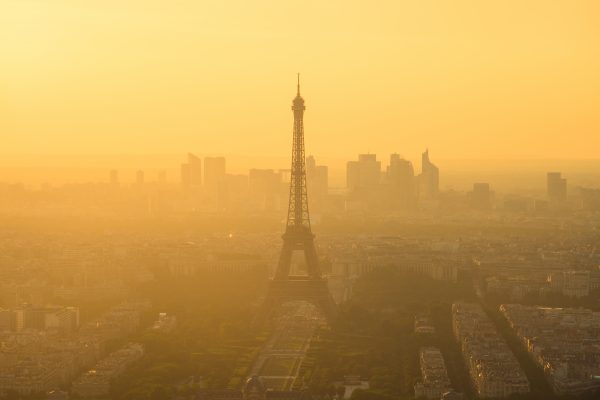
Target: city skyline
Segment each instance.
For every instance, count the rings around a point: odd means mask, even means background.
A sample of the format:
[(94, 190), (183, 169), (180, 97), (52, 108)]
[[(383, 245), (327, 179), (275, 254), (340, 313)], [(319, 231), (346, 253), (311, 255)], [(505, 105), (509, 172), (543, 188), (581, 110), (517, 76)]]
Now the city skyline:
[[(20, 183), (33, 187), (43, 184), (56, 185), (86, 183), (106, 183), (109, 170), (118, 170), (122, 183), (134, 183), (137, 170), (143, 170), (148, 173), (148, 181), (152, 182), (164, 173), (163, 180), (171, 184), (181, 182), (181, 165), (189, 153), (193, 154), (203, 162), (205, 158), (214, 158), (214, 153), (189, 152), (180, 154), (146, 155), (71, 155), (55, 156), (41, 161), (40, 156), (31, 155), (26, 157), (15, 158), (5, 157), (0, 160), (0, 182), (13, 184)], [(479, 159), (461, 160), (445, 159), (437, 156), (437, 148), (431, 149), (436, 165), (443, 170), (440, 180), (440, 189), (468, 190), (475, 181), (487, 181), (505, 190), (544, 189), (546, 173), (550, 171), (560, 171), (569, 176), (571, 184), (593, 187), (600, 187), (600, 160), (541, 160), (521, 159), (508, 161)], [(347, 162), (354, 158), (359, 154), (373, 154), (382, 160), (382, 171), (389, 165), (389, 155), (394, 154), (413, 163), (415, 171), (420, 170), (421, 162), (420, 157), (423, 150), (412, 158), (391, 150), (385, 153), (374, 153), (362, 152), (342, 158), (322, 157), (307, 151), (307, 156), (313, 156), (319, 164), (329, 168), (329, 186), (335, 188), (346, 187)], [(254, 157), (226, 154), (221, 156), (227, 160), (227, 173), (238, 174), (247, 174), (250, 169), (266, 169), (281, 170), (289, 168), (289, 161), (285, 156), (275, 157)]]
[(0, 0), (0, 137), (0, 400), (596, 400), (600, 398), (600, 205), (600, 2), (588, 0), (429, 1), (289, 0), (182, 0), (174, 2), (133, 0)]

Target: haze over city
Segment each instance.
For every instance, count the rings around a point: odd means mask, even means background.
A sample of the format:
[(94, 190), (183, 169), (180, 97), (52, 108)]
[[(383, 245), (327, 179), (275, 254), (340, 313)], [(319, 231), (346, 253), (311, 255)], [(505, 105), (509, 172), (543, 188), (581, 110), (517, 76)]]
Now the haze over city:
[(600, 3), (589, 1), (550, 2), (544, 1), (275, 1), (3, 0), (0, 7), (0, 400), (478, 400), (590, 400), (600, 398), (600, 115)]

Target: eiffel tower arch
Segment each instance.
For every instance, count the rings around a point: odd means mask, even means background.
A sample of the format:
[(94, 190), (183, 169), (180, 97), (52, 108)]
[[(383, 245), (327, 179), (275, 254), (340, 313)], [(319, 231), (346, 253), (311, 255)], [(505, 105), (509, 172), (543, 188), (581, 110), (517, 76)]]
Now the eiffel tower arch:
[[(304, 100), (300, 95), (299, 75), (298, 77), (297, 94), (293, 101), (292, 109), (294, 116), (292, 156), (288, 212), (285, 232), (282, 237), (283, 245), (275, 275), (270, 281), (261, 316), (266, 317), (272, 314), (275, 309), (285, 302), (294, 301), (307, 301), (316, 306), (329, 321), (335, 316), (337, 307), (329, 291), (327, 280), (322, 276), (314, 242), (314, 235), (311, 229), (308, 204), (304, 142), (303, 114), (305, 109)], [(292, 257), (294, 251), (303, 252), (306, 265), (306, 275), (290, 275), (291, 271)]]

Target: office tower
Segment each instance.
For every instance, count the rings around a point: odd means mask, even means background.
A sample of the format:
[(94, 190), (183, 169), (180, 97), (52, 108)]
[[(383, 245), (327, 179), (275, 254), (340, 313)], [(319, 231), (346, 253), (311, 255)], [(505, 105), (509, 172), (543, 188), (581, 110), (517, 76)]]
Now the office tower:
[(559, 172), (549, 172), (547, 175), (547, 195), (549, 200), (553, 202), (561, 202), (566, 200), (567, 194), (567, 182), (565, 178), (562, 178), (562, 174)]
[(191, 153), (188, 153), (187, 158), (187, 163), (181, 164), (181, 181), (183, 188), (187, 190), (192, 189), (197, 189), (201, 188), (202, 182), (202, 163), (200, 158)]
[(202, 184), (202, 162), (200, 158), (191, 153), (188, 153), (188, 161), (190, 173), (190, 187), (197, 189), (201, 188)]
[(224, 157), (205, 157), (204, 162), (204, 185), (205, 189), (209, 192), (216, 192), (224, 180), (226, 172), (226, 161)]
[[(305, 108), (304, 101), (300, 94), (300, 87), (298, 82), (297, 95), (294, 99), (292, 108), (294, 115), (291, 176), (289, 190), (289, 201), (286, 228), (283, 238), (283, 245), (275, 277), (271, 280), (263, 307), (263, 317), (271, 314), (275, 308), (286, 302), (302, 300), (311, 302), (323, 312), (324, 316), (330, 319), (335, 315), (336, 306), (329, 291), (327, 280), (322, 277), (314, 243), (314, 236), (311, 229), (306, 180), (306, 170), (304, 144), (303, 116)], [(307, 271), (306, 276), (290, 276), (292, 256), (293, 251), (301, 251), (306, 261)]]
[(144, 171), (140, 170), (139, 169), (136, 173), (136, 185), (140, 186), (144, 184)]
[(376, 160), (376, 154), (359, 154), (359, 158), (358, 161), (349, 161), (347, 164), (347, 187), (351, 192), (353, 191), (372, 188), (380, 184), (381, 170), (381, 162)]
[(360, 166), (358, 161), (348, 161), (346, 167), (346, 183), (347, 189), (351, 192), (356, 191), (360, 186)]
[(323, 165), (317, 165), (314, 156), (308, 156), (306, 160), (306, 164), (307, 186), (308, 190), (311, 194), (311, 198), (314, 200), (312, 204), (321, 205), (325, 199), (328, 193), (328, 167)]
[(204, 162), (204, 190), (210, 205), (216, 207), (222, 206), (225, 194), (226, 161), (224, 157), (205, 157)]
[(315, 168), (312, 179), (311, 179), (315, 195), (321, 198), (325, 197), (328, 193), (328, 166), (322, 165), (317, 165)]
[(487, 210), (491, 209), (492, 204), (492, 195), (489, 183), (475, 183), (473, 186), (473, 190), (471, 193), (471, 208), (478, 210)]
[(112, 171), (111, 169), (109, 176), (110, 184), (114, 186), (118, 186), (119, 182), (118, 173), (118, 171), (114, 169)]
[(360, 176), (360, 187), (371, 187), (376, 186), (380, 183), (381, 173), (381, 162), (377, 160), (375, 154), (359, 154)]
[(263, 211), (275, 211), (278, 207), (280, 190), (282, 183), (282, 177), (280, 173), (278, 173), (271, 169), (252, 169), (249, 171), (248, 182), (248, 187), (250, 204), (252, 209)]
[(392, 204), (395, 208), (397, 206), (402, 209), (412, 208), (416, 202), (416, 192), (414, 170), (412, 163), (409, 161), (401, 158), (399, 154), (390, 154), (390, 163), (387, 172), (387, 180), (392, 198)]
[(316, 168), (316, 161), (314, 157), (315, 156), (310, 155), (306, 157), (306, 167), (307, 179), (309, 179), (308, 177), (311, 172)]
[(423, 199), (429, 199), (436, 198), (438, 194), (439, 190), (439, 171), (438, 167), (431, 162), (429, 158), (429, 153), (428, 148), (422, 155), (422, 171), (419, 177), (419, 197)]

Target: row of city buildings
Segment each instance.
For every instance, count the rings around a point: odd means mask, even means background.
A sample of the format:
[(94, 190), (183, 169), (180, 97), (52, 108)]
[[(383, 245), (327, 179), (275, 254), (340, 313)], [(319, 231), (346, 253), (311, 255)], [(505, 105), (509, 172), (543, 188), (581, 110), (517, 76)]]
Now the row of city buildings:
[(38, 330), (55, 330), (64, 333), (70, 333), (79, 328), (79, 308), (75, 307), (51, 306), (45, 306), (41, 307), (26, 304), (16, 309), (0, 309), (0, 331), (13, 331), (20, 332), (27, 329)]
[(72, 393), (79, 398), (90, 399), (102, 399), (110, 398), (111, 385), (117, 377), (121, 375), (129, 365), (140, 359), (144, 354), (144, 350), (142, 345), (138, 343), (130, 343), (125, 346), (103, 358), (90, 369), (77, 378), (72, 384)]
[(421, 376), (421, 380), (414, 385), (415, 398), (422, 398), (439, 400), (443, 395), (451, 390), (451, 384), (447, 372), (443, 356), (440, 350), (435, 347), (424, 347), (419, 350), (419, 361)]
[(530, 391), (529, 382), (515, 357), (504, 340), (500, 335), (492, 322), (479, 304), (458, 302), (452, 305), (452, 317), (453, 333), (460, 347), (476, 395), (481, 398), (504, 398), (516, 394), (524, 394)]
[(544, 373), (556, 394), (577, 394), (600, 388), (600, 313), (588, 309), (560, 308), (554, 308), (513, 304), (502, 304), (499, 308), (523, 346), (534, 361)]
[(546, 298), (555, 294), (574, 299), (586, 298), (600, 292), (600, 268), (576, 270), (548, 269), (544, 271), (523, 271), (519, 273), (510, 274), (498, 272), (491, 276), (485, 278), (485, 289), (488, 294), (499, 296), (512, 301), (519, 301), (528, 296), (536, 298)]
[(82, 325), (78, 331), (70, 334), (53, 330), (36, 330), (28, 329), (17, 332), (5, 331), (0, 333), (0, 396), (12, 391), (24, 395), (43, 393), (69, 384), (83, 371), (87, 370), (106, 355), (110, 341), (121, 338), (133, 332), (138, 328), (142, 312), (150, 307), (148, 302), (130, 302), (120, 304), (101, 316)]

